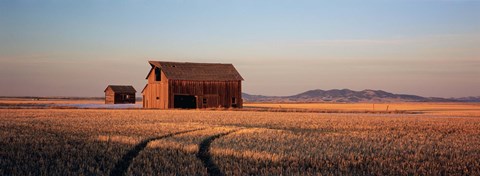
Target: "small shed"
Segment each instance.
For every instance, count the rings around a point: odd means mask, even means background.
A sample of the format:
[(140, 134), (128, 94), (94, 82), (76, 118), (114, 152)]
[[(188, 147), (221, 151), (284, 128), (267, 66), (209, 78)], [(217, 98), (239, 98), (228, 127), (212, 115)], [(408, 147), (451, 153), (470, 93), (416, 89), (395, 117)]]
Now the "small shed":
[(105, 92), (105, 104), (135, 104), (136, 99), (135, 95), (137, 91), (132, 87), (134, 86), (124, 85), (108, 85), (104, 92)]

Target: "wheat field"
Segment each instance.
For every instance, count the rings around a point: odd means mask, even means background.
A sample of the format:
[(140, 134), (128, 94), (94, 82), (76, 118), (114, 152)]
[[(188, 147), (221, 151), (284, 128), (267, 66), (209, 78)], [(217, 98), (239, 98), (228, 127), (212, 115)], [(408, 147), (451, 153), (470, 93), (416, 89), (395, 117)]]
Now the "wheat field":
[(249, 103), (245, 104), (246, 107), (255, 108), (289, 109), (309, 110), (313, 110), (329, 112), (352, 113), (366, 113), (364, 112), (373, 113), (397, 112), (416, 113), (427, 114), (444, 115), (457, 116), (461, 115), (466, 116), (480, 116), (480, 103), (455, 103), (447, 102), (443, 103), (433, 102), (401, 102), (399, 103)]
[[(89, 109), (0, 109), (0, 175), (476, 175), (480, 174), (480, 115), (475, 110), (478, 105), (452, 105), (451, 111), (440, 110), (417, 114), (324, 113), (279, 112), (188, 110), (153, 110), (131, 109), (127, 110)], [(316, 108), (312, 105), (300, 108)], [(404, 106), (417, 106), (414, 104), (404, 104)]]

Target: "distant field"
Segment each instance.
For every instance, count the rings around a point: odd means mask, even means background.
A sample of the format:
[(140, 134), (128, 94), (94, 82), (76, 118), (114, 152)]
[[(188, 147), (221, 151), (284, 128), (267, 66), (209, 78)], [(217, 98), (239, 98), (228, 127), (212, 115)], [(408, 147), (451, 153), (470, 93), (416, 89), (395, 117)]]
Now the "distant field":
[(480, 116), (480, 103), (437, 103), (410, 102), (406, 103), (282, 103), (246, 103), (245, 106), (248, 107), (263, 108), (296, 109), (316, 110), (320, 110), (338, 112), (376, 112), (399, 111), (413, 112), (425, 114), (452, 115)]
[(92, 99), (37, 99), (15, 98), (0, 98), (0, 109), (74, 109), (78, 108), (85, 109), (119, 109), (138, 108), (142, 108), (142, 102), (138, 102), (134, 105), (130, 104), (116, 105), (106, 105), (104, 100)]
[[(389, 104), (390, 108), (419, 111), (424, 114), (325, 113), (283, 112), (184, 110), (102, 109), (0, 109), (0, 175), (138, 175), (142, 174), (157, 175), (213, 175), (217, 174), (236, 175), (323, 175), (480, 175), (480, 121), (477, 104)], [(370, 104), (247, 104), (248, 107), (283, 108), (355, 110), (362, 111)], [(375, 104), (380, 112), (387, 104)]]
[[(246, 102), (242, 111), (262, 111), (285, 112), (303, 112), (348, 113), (386, 113), (409, 114), (429, 114), (463, 116), (480, 116), (480, 103), (431, 103), (417, 102), (395, 103), (258, 103)], [(0, 98), (0, 109), (36, 109), (40, 108), (45, 109), (114, 109), (135, 109), (143, 107), (141, 101), (137, 101), (135, 105), (105, 105), (104, 100), (94, 99), (77, 100), (59, 99), (10, 99)]]

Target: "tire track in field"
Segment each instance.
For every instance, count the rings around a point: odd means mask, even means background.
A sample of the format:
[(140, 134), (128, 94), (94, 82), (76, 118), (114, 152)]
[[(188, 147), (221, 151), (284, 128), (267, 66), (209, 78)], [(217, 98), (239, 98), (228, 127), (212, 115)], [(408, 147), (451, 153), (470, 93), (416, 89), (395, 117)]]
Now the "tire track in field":
[(200, 128), (202, 129), (198, 129), (183, 131), (178, 132), (151, 138), (149, 138), (143, 141), (138, 144), (133, 148), (126, 153), (115, 165), (113, 169), (111, 171), (109, 176), (113, 176), (126, 175), (128, 169), (131, 164), (131, 163), (135, 157), (139, 155), (139, 154), (148, 144), (148, 143), (152, 141), (170, 137), (177, 135), (196, 131), (203, 130), (206, 128)]
[(199, 145), (199, 150), (197, 154), (197, 158), (201, 160), (204, 166), (207, 170), (207, 173), (211, 176), (222, 176), (226, 174), (222, 173), (218, 167), (213, 160), (210, 151), (210, 146), (212, 142), (216, 139), (230, 134), (238, 131), (240, 130), (233, 130), (227, 132), (214, 135), (207, 138), (202, 141)]

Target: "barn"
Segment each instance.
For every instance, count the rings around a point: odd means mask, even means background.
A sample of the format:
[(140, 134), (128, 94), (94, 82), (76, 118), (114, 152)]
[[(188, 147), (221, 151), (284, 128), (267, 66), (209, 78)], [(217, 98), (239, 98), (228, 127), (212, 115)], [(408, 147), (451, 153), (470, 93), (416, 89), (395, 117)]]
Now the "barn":
[(136, 91), (132, 86), (122, 85), (108, 85), (106, 89), (104, 90), (105, 94), (105, 104), (135, 104), (136, 99), (135, 97)]
[(241, 108), (243, 105), (241, 90), (242, 77), (232, 64), (208, 63), (169, 62), (161, 61), (149, 61), (151, 68), (146, 78), (149, 81), (142, 91), (144, 108), (172, 109), (173, 108), (191, 109), (200, 108)]

